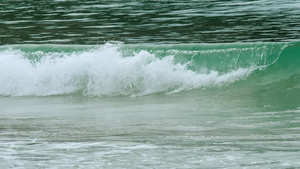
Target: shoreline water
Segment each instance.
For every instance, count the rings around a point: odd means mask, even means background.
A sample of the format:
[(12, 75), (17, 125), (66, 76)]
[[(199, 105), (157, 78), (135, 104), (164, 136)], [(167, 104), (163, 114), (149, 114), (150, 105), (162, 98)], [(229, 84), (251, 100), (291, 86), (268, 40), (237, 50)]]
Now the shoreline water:
[(121, 97), (104, 98), (94, 97), (87, 98), (64, 96), (38, 97), (1, 97), (1, 134), (0, 147), (3, 152), (0, 157), (2, 167), (12, 167), (16, 168), (29, 167), (33, 168), (48, 167), (64, 167), (71, 168), (91, 167), (112, 168), (125, 167), (142, 168), (153, 167), (157, 168), (174, 167), (184, 168), (205, 167), (297, 167), (299, 164), (296, 159), (299, 153), (298, 116), (300, 110), (292, 107), (278, 107), (278, 105), (264, 105), (252, 99), (226, 99), (221, 95), (210, 98), (192, 93), (180, 96), (153, 95), (135, 98)]

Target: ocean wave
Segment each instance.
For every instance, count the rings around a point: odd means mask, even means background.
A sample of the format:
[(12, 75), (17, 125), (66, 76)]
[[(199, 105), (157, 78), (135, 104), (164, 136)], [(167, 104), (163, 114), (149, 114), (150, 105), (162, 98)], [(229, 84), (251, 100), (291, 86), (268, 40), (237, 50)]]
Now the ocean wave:
[(212, 88), (226, 86), (235, 82), (247, 79), (254, 71), (265, 69), (276, 62), (286, 45), (284, 44), (240, 44), (236, 45), (228, 44), (223, 44), (211, 45), (207, 44), (173, 45), (158, 46), (152, 45), (128, 45), (107, 43), (101, 46), (25, 45), (2, 46), (0, 49), (0, 95), (9, 96), (41, 96), (74, 94), (75, 93), (90, 96), (114, 96), (119, 95), (140, 96), (162, 92), (167, 94), (190, 90)]

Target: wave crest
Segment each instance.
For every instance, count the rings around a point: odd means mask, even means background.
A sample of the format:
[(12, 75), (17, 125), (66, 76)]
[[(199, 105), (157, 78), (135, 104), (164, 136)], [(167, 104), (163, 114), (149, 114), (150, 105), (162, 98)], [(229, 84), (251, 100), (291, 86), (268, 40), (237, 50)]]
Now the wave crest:
[[(14, 49), (7, 49), (0, 52), (0, 87), (0, 95), (17, 96), (37, 96), (60, 95), (76, 93), (92, 96), (104, 96), (125, 95), (138, 96), (162, 92), (169, 93), (179, 92), (184, 90), (188, 90), (223, 86), (245, 78), (255, 69), (253, 68), (240, 68), (224, 73), (219, 72), (215, 70), (210, 70), (206, 72), (199, 72), (188, 69), (190, 62), (182, 63), (176, 62), (173, 55), (169, 55), (164, 57), (159, 57), (145, 50), (142, 50), (129, 56), (125, 56), (120, 50), (120, 45), (107, 44), (96, 49), (71, 52), (53, 52), (35, 51), (30, 53), (30, 57), (26, 52)], [(35, 59), (32, 59), (33, 55)]]

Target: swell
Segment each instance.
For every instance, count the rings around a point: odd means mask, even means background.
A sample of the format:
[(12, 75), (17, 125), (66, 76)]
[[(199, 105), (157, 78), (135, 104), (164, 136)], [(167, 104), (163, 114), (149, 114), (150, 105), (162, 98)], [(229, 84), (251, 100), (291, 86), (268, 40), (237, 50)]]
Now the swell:
[[(145, 44), (127, 45), (119, 43), (109, 43), (99, 46), (71, 45), (12, 45), (0, 47), (0, 95), (13, 96), (39, 96), (76, 94), (92, 96), (108, 96), (123, 95), (138, 96), (156, 93), (163, 93), (167, 94), (191, 90), (204, 90), (208, 88), (220, 88), (234, 84), (246, 86), (265, 86), (299, 75), (299, 42), (292, 43), (258, 43), (236, 44), (188, 44), (166, 45)], [(296, 86), (299, 81), (296, 77)]]

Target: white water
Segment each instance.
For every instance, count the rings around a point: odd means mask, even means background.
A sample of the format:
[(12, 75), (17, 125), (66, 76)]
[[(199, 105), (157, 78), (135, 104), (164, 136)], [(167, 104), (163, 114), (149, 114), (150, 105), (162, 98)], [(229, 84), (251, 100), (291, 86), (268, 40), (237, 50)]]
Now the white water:
[(206, 72), (195, 72), (186, 68), (190, 63), (183, 64), (175, 63), (173, 55), (167, 56), (161, 59), (146, 51), (141, 51), (125, 58), (120, 51), (118, 45), (106, 44), (100, 48), (88, 51), (68, 53), (51, 52), (45, 53), (41, 51), (36, 51), (30, 54), (41, 58), (41, 60), (28, 59), (28, 54), (20, 51), (11, 49), (0, 52), (0, 95), (17, 96), (28, 96), (32, 95), (36, 96), (59, 95), (74, 93), (80, 93), (86, 95), (98, 96), (107, 95), (111, 96), (116, 95), (131, 95), (131, 96), (152, 94), (161, 92), (168, 93), (172, 93), (187, 90), (203, 88), (217, 87), (229, 84), (247, 77), (253, 69), (249, 68), (233, 70), (223, 74), (213, 70)]

